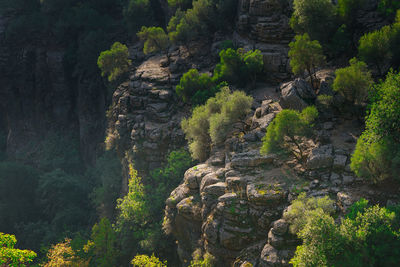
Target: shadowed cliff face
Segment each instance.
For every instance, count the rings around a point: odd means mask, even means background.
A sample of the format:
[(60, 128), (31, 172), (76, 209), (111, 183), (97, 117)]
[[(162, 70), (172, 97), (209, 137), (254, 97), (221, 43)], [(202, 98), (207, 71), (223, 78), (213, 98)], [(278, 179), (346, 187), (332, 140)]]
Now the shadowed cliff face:
[(4, 32), (7, 25), (8, 18), (3, 16), (0, 20), (0, 70), (2, 74), (0, 78), (1, 89), (0, 98), (0, 115), (3, 122), (3, 130), (7, 135), (7, 154), (13, 157), (20, 153), (24, 153), (29, 145), (33, 142), (39, 142), (44, 139), (49, 131), (55, 131), (69, 133), (79, 137), (82, 157), (87, 164), (93, 161), (97, 144), (102, 141), (104, 133), (106, 101), (106, 90), (100, 76), (94, 77), (72, 77), (65, 68), (64, 57), (65, 52), (64, 48), (53, 45), (37, 44), (25, 44), (21, 46), (7, 43), (4, 37)]

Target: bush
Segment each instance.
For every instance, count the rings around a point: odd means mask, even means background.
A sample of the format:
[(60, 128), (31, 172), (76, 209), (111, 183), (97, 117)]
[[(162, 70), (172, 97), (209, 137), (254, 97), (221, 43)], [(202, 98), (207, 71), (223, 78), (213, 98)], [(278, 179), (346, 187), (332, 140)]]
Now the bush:
[(369, 33), (362, 36), (359, 41), (358, 52), (360, 58), (366, 62), (370, 64), (374, 64), (377, 68), (380, 75), (384, 74), (392, 56), (390, 47), (391, 31), (391, 26), (385, 26), (379, 30)]
[(137, 255), (132, 259), (131, 264), (135, 267), (167, 267), (167, 263), (166, 261), (162, 261), (153, 255), (152, 256), (142, 255)]
[[(297, 247), (295, 255), (290, 262), (295, 266), (394, 266), (398, 262), (400, 255), (399, 251), (393, 251), (393, 248), (400, 246), (399, 227), (399, 219), (398, 215), (385, 208), (377, 206), (367, 207), (365, 200), (361, 200), (351, 208), (353, 212), (343, 220), (340, 225), (335, 224), (333, 217), (327, 212), (322, 209), (314, 209), (307, 213), (306, 223), (302, 224), (297, 234), (303, 241), (302, 245)], [(300, 213), (297, 215), (302, 217), (305, 215)], [(358, 213), (353, 213), (356, 209)]]
[(295, 37), (295, 41), (289, 44), (290, 49), (289, 51), (290, 65), (294, 74), (302, 74), (306, 70), (310, 77), (311, 87), (316, 88), (314, 83), (317, 79), (315, 72), (315, 68), (324, 64), (325, 58), (322, 51), (322, 48), (318, 41), (311, 41), (309, 36), (307, 33), (303, 35), (298, 35)]
[(58, 243), (52, 246), (49, 250), (47, 254), (47, 262), (40, 266), (47, 267), (65, 266), (78, 267), (89, 267), (89, 262), (82, 259), (78, 256), (71, 246), (71, 239), (66, 238), (63, 242)]
[(351, 159), (351, 167), (357, 176), (370, 179), (376, 182), (391, 177), (396, 177), (400, 167), (400, 141), (399, 137), (400, 127), (400, 75), (392, 72), (387, 75), (385, 81), (375, 86), (371, 91), (370, 97), (371, 103), (368, 114), (366, 118), (366, 129), (358, 140), (355, 151)]
[(330, 38), (336, 29), (335, 24), (335, 8), (331, 0), (294, 0), (294, 11), (291, 18), (290, 23), (291, 26), (296, 32), (301, 34), (308, 33), (311, 38), (325, 44), (328, 43)]
[(233, 130), (233, 125), (241, 120), (250, 110), (253, 99), (242, 92), (238, 91), (231, 93), (229, 87), (223, 87), (220, 92), (217, 93), (215, 97), (209, 99), (205, 105), (196, 107), (193, 111), (191, 117), (182, 121), (181, 125), (188, 141), (192, 158), (200, 160), (205, 160), (209, 153), (211, 143), (217, 145), (223, 142), (229, 132)]
[(354, 58), (350, 60), (350, 66), (336, 70), (335, 73), (336, 77), (333, 83), (333, 89), (338, 92), (346, 98), (346, 100), (354, 104), (359, 105), (363, 103), (367, 99), (368, 91), (373, 82), (371, 75), (367, 68), (367, 64)]
[(101, 52), (97, 62), (98, 66), (102, 72), (102, 76), (107, 75), (108, 79), (110, 82), (115, 80), (124, 73), (128, 72), (131, 62), (128, 58), (129, 54), (127, 46), (122, 44), (116, 41), (110, 48), (112, 49)]
[(148, 27), (142, 26), (141, 31), (137, 33), (137, 35), (140, 39), (140, 40), (144, 41), (144, 45), (143, 52), (146, 54), (157, 52), (161, 51), (166, 53), (166, 54), (169, 61), (169, 53), (170, 41), (168, 36), (165, 32), (161, 27)]
[(304, 159), (303, 150), (301, 146), (301, 138), (310, 136), (312, 133), (312, 123), (318, 116), (318, 111), (313, 105), (304, 109), (301, 113), (295, 110), (285, 109), (280, 112), (267, 128), (267, 132), (263, 139), (263, 144), (259, 153), (266, 154), (282, 150), (290, 150), (293, 155), (302, 163)]
[(252, 81), (254, 86), (256, 81), (257, 75), (262, 72), (263, 68), (263, 58), (260, 50), (251, 50), (245, 53), (243, 49), (239, 49), (235, 50), (231, 48), (227, 48), (229, 49), (223, 50), (219, 53), (220, 59), (220, 63), (215, 67), (213, 80), (220, 82), (224, 81), (230, 84), (235, 84), (243, 86), (249, 81)]
[(0, 264), (3, 266), (26, 266), (25, 264), (32, 263), (37, 256), (35, 252), (28, 250), (22, 250), (14, 248), (17, 241), (14, 235), (5, 234), (0, 232)]
[(380, 0), (378, 6), (378, 11), (379, 11), (386, 16), (390, 18), (394, 18), (396, 13), (400, 8), (400, 2), (399, 2), (396, 0)]
[(322, 198), (307, 198), (306, 193), (301, 193), (296, 200), (292, 202), (290, 207), (283, 215), (283, 217), (290, 225), (289, 229), (292, 234), (296, 234), (303, 230), (308, 222), (311, 213), (317, 210), (321, 210), (322, 213), (333, 214), (335, 210), (334, 207), (334, 201), (330, 199), (326, 196)]
[[(176, 87), (176, 92), (185, 102), (189, 102), (195, 104), (194, 102), (201, 102), (202, 98), (199, 92), (204, 92), (204, 94), (212, 95), (216, 93), (211, 91), (214, 86), (214, 84), (211, 77), (207, 73), (199, 74), (198, 69), (191, 69), (183, 75), (181, 79), (180, 78), (180, 83)], [(196, 103), (201, 104), (203, 103)]]

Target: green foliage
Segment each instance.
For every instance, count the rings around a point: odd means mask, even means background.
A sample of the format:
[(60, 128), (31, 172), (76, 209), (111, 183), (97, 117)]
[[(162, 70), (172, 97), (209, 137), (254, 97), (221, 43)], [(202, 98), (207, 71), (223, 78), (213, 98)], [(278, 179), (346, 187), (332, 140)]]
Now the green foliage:
[(399, 138), (400, 128), (400, 90), (400, 74), (391, 72), (387, 76), (385, 81), (375, 86), (371, 92), (371, 100), (370, 111), (366, 118), (366, 129), (358, 140), (355, 151), (351, 159), (351, 168), (359, 177), (363, 177), (375, 181), (382, 180), (392, 176), (396, 178), (400, 165), (400, 142)]
[(161, 169), (157, 169), (151, 172), (149, 182), (143, 185), (142, 179), (138, 177), (137, 173), (132, 164), (129, 166), (130, 170), (129, 191), (127, 195), (117, 201), (118, 203), (117, 208), (119, 212), (116, 223), (116, 229), (121, 250), (122, 258), (129, 259), (135, 254), (139, 252), (150, 253), (155, 250), (166, 258), (173, 255), (173, 241), (164, 236), (162, 232), (162, 210), (171, 191), (179, 184), (183, 177), (184, 173), (192, 164), (189, 153), (184, 150), (171, 151), (165, 165)]
[(167, 27), (171, 40), (175, 43), (187, 44), (195, 39), (203, 37), (207, 37), (212, 33), (218, 30), (225, 31), (230, 28), (234, 21), (236, 15), (237, 1), (235, 0), (196, 0), (192, 2), (192, 8), (188, 9), (185, 11), (178, 9), (175, 15), (171, 19)]
[(140, 40), (144, 41), (144, 45), (143, 52), (146, 54), (162, 51), (168, 53), (168, 51), (170, 44), (169, 37), (161, 27), (148, 27), (142, 26), (141, 31), (137, 33), (137, 35), (140, 39)]
[(245, 53), (243, 49), (239, 49), (235, 50), (231, 48), (227, 48), (229, 49), (223, 50), (219, 53), (220, 59), (220, 63), (215, 67), (213, 80), (220, 82), (223, 81), (227, 82), (231, 84), (245, 85), (247, 81), (251, 80), (254, 84), (256, 80), (257, 74), (261, 73), (263, 69), (263, 58), (260, 50), (251, 50)]
[(331, 0), (295, 0), (293, 5), (294, 11), (291, 18), (290, 23), (291, 26), (296, 32), (301, 34), (308, 33), (311, 38), (325, 44), (329, 42), (329, 38), (336, 29), (335, 24), (335, 8)]
[(315, 68), (324, 64), (325, 58), (323, 54), (321, 46), (317, 40), (312, 41), (307, 33), (303, 35), (298, 35), (295, 37), (295, 41), (289, 44), (290, 49), (289, 51), (290, 65), (294, 74), (302, 74), (306, 70), (310, 76), (312, 88), (316, 88), (313, 82), (313, 77), (316, 81)]
[(399, 2), (396, 0), (380, 0), (378, 6), (378, 10), (383, 14), (390, 18), (393, 18), (400, 8), (400, 2)]
[(97, 266), (105, 267), (112, 266), (116, 266), (119, 253), (117, 246), (117, 237), (115, 232), (111, 225), (110, 221), (106, 218), (102, 218), (99, 223), (94, 225), (92, 229), (91, 239), (88, 243), (88, 253), (92, 255), (92, 265)]
[(168, 5), (172, 7), (176, 7), (182, 9), (180, 10), (185, 10), (192, 7), (192, 0), (168, 0)]
[(112, 49), (101, 52), (97, 63), (102, 72), (102, 76), (107, 75), (109, 81), (114, 81), (120, 76), (125, 73), (129, 70), (129, 65), (131, 64), (131, 60), (128, 59), (129, 56), (128, 47), (118, 42), (116, 42), (110, 47)]
[(204, 102), (209, 98), (201, 99), (201, 93), (212, 96), (216, 93), (215, 90), (214, 84), (211, 77), (207, 73), (199, 74), (198, 69), (191, 69), (183, 75), (181, 79), (180, 78), (180, 83), (176, 87), (176, 92), (185, 102), (189, 102), (193, 104), (202, 104), (202, 99)]
[(210, 144), (219, 144), (223, 142), (229, 132), (233, 130), (233, 124), (237, 123), (247, 115), (250, 109), (253, 99), (242, 92), (238, 91), (231, 93), (229, 87), (223, 87), (220, 92), (217, 93), (215, 97), (208, 99), (205, 105), (199, 106), (194, 109), (190, 118), (182, 120), (181, 126), (189, 143), (189, 146), (192, 158), (200, 160), (205, 160), (209, 153)]
[(289, 209), (284, 213), (283, 217), (290, 225), (289, 229), (291, 233), (296, 234), (303, 230), (311, 216), (312, 213), (316, 211), (322, 213), (333, 214), (335, 210), (334, 207), (334, 201), (327, 196), (320, 198), (308, 198), (304, 192), (299, 195), (297, 199), (293, 201)]
[(216, 258), (213, 256), (209, 253), (208, 252), (203, 255), (200, 254), (202, 253), (197, 253), (198, 251), (196, 250), (193, 254), (193, 259), (190, 263), (189, 267), (211, 267), (215, 266)]
[(65, 267), (63, 266), (74, 267), (88, 267), (89, 265), (88, 261), (79, 257), (76, 252), (71, 245), (71, 239), (65, 238), (64, 242), (60, 242), (54, 245), (52, 245), (47, 254), (47, 262), (43, 263), (42, 267), (53, 267), (58, 266)]
[(356, 15), (358, 9), (362, 6), (364, 5), (365, 0), (338, 0), (338, 4), (337, 9), (340, 16), (346, 23), (347, 25), (352, 26), (356, 18), (357, 13)]
[(267, 128), (267, 132), (263, 139), (263, 143), (261, 148), (260, 153), (265, 154), (277, 152), (283, 149), (285, 150), (289, 149), (298, 160), (303, 160), (303, 150), (301, 146), (301, 138), (310, 136), (312, 133), (313, 122), (318, 116), (318, 111), (313, 105), (304, 109), (301, 113), (295, 110), (285, 109), (281, 111)]
[(131, 264), (135, 267), (167, 267), (167, 263), (166, 261), (162, 261), (156, 257), (155, 257), (153, 253), (152, 256), (142, 255), (137, 255), (132, 259)]
[(27, 266), (28, 264), (33, 262), (33, 260), (38, 256), (35, 252), (28, 250), (22, 250), (14, 248), (17, 241), (14, 235), (5, 234), (0, 232), (0, 263), (2, 266), (21, 267)]
[(398, 262), (400, 255), (399, 251), (393, 251), (393, 247), (398, 247), (400, 243), (399, 218), (397, 214), (379, 206), (367, 207), (367, 201), (362, 199), (351, 207), (349, 215), (342, 221), (340, 225), (335, 224), (333, 217), (331, 217), (328, 211), (318, 208), (308, 211), (306, 216), (300, 212), (293, 215), (300, 217), (304, 217), (303, 222), (297, 230), (297, 236), (303, 240), (303, 244), (297, 247), (294, 258), (290, 262), (295, 266), (392, 266)]
[(91, 195), (92, 201), (99, 210), (102, 215), (112, 220), (115, 211), (116, 201), (119, 195), (121, 185), (122, 177), (122, 166), (115, 152), (113, 151), (106, 151), (102, 156), (97, 159), (94, 167), (89, 169), (85, 174), (85, 178), (91, 180), (98, 181), (98, 185), (94, 189)]
[(342, 68), (335, 71), (336, 76), (333, 85), (333, 89), (338, 92), (345, 97), (347, 101), (358, 105), (363, 103), (367, 99), (368, 91), (373, 82), (371, 74), (368, 70), (367, 65), (363, 62), (354, 58), (349, 61), (350, 65), (349, 67)]
[(382, 75), (385, 70), (385, 65), (390, 61), (391, 57), (390, 43), (391, 35), (391, 26), (385, 26), (379, 30), (373, 31), (375, 32), (368, 33), (361, 37), (359, 41), (358, 52), (361, 59), (368, 63), (374, 64), (378, 69), (379, 73)]

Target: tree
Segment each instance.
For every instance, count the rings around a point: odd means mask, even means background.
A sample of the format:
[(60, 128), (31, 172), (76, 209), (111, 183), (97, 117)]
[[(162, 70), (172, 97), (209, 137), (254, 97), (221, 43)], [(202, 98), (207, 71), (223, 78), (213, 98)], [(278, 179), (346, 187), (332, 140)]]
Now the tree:
[(315, 76), (316, 67), (320, 66), (324, 64), (325, 58), (322, 51), (322, 47), (317, 40), (311, 41), (309, 36), (307, 33), (302, 35), (298, 35), (295, 37), (295, 41), (289, 44), (290, 49), (289, 51), (290, 65), (294, 74), (302, 74), (305, 69), (310, 77), (310, 82), (312, 87), (316, 89), (316, 85), (314, 83), (317, 79), (316, 74)]
[(229, 87), (223, 87), (220, 92), (217, 93), (216, 96), (208, 99), (205, 105), (199, 106), (194, 109), (190, 118), (182, 120), (181, 126), (189, 143), (189, 148), (193, 159), (205, 160), (209, 153), (211, 144), (218, 145), (222, 143), (226, 138), (229, 132), (233, 130), (234, 125), (246, 116), (250, 110), (251, 105), (253, 100), (252, 97), (248, 96), (243, 92), (237, 91), (231, 93)]
[(137, 35), (140, 39), (140, 40), (144, 41), (144, 45), (143, 52), (146, 54), (162, 51), (166, 54), (168, 61), (169, 64), (170, 60), (170, 55), (169, 51), (170, 45), (170, 41), (168, 36), (165, 32), (161, 27), (147, 27), (143, 26), (140, 32), (137, 33)]
[(255, 83), (257, 79), (257, 74), (261, 73), (263, 70), (264, 65), (263, 61), (263, 57), (261, 53), (261, 51), (256, 49), (257, 50), (251, 50), (244, 54), (243, 56), (243, 60), (247, 68), (247, 71), (249, 75), (250, 76), (254, 87)]
[(295, 110), (285, 109), (281, 111), (267, 128), (267, 132), (263, 139), (263, 143), (260, 151), (262, 154), (266, 154), (279, 151), (283, 149), (285, 150), (289, 149), (291, 152), (299, 161), (304, 162), (304, 156), (303, 149), (301, 145), (301, 138), (310, 136), (312, 133), (313, 122), (318, 116), (318, 111), (313, 105), (304, 109), (301, 113)]
[(400, 74), (390, 72), (387, 76), (385, 81), (375, 86), (370, 93), (370, 100), (371, 102), (368, 114), (366, 118), (366, 125), (365, 130), (358, 140), (355, 151), (351, 159), (351, 169), (360, 177), (364, 177), (375, 182), (391, 177), (398, 177), (398, 172), (400, 169), (400, 121)]
[(168, 5), (172, 7), (176, 7), (182, 9), (180, 10), (185, 10), (192, 7), (192, 0), (168, 0)]
[(176, 87), (176, 93), (182, 98), (184, 102), (190, 102), (196, 104), (192, 102), (198, 102), (194, 97), (198, 91), (210, 91), (214, 84), (211, 77), (207, 73), (199, 74), (198, 69), (191, 69), (182, 76), (179, 83)]
[(83, 259), (78, 256), (71, 246), (71, 239), (67, 238), (62, 242), (58, 243), (52, 246), (47, 253), (47, 262), (42, 266), (47, 267), (89, 267), (89, 261)]
[(129, 60), (129, 54), (127, 46), (122, 44), (116, 41), (110, 48), (112, 49), (101, 52), (97, 62), (98, 66), (102, 72), (102, 76), (108, 75), (108, 81), (114, 81), (120, 76), (128, 71), (132, 60)]
[(167, 267), (167, 261), (162, 261), (156, 257), (155, 257), (153, 253), (152, 256), (142, 255), (137, 255), (132, 259), (131, 264), (135, 267)]
[(17, 241), (14, 235), (5, 234), (0, 232), (0, 265), (2, 266), (21, 267), (26, 266), (34, 260), (38, 256), (35, 252), (28, 250), (22, 250), (14, 248)]
[(390, 47), (391, 31), (391, 26), (385, 26), (378, 30), (366, 34), (361, 37), (359, 41), (358, 52), (360, 58), (365, 61), (376, 66), (380, 75), (383, 75), (385, 71), (385, 65), (387, 66), (391, 59), (392, 55)]
[(333, 89), (343, 95), (346, 99), (348, 101), (357, 105), (363, 103), (367, 98), (368, 91), (373, 82), (371, 74), (368, 70), (367, 66), (364, 62), (360, 61), (353, 57), (349, 62), (350, 66), (336, 70), (335, 73), (336, 77), (333, 83)]
[(335, 8), (331, 0), (294, 0), (293, 6), (294, 10), (290, 22), (291, 27), (298, 33), (302, 34), (307, 33), (313, 40), (317, 40), (322, 43), (327, 44), (331, 36), (336, 29), (335, 24)]

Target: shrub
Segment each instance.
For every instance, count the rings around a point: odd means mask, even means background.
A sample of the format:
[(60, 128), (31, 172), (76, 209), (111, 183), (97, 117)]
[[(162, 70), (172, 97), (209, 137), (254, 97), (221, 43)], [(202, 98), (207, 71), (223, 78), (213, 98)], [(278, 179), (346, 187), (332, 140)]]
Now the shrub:
[(214, 84), (211, 78), (207, 73), (199, 74), (198, 69), (191, 69), (183, 75), (181, 79), (180, 78), (180, 83), (176, 87), (176, 93), (186, 102), (200, 102), (199, 99), (200, 97), (198, 92), (203, 92), (211, 95), (214, 93), (209, 91), (213, 88)]
[(385, 81), (375, 86), (371, 91), (370, 97), (371, 103), (369, 112), (366, 118), (366, 129), (358, 140), (355, 151), (351, 159), (351, 167), (357, 176), (367, 178), (376, 182), (392, 176), (396, 178), (400, 165), (400, 141), (399, 137), (400, 129), (400, 75), (392, 72), (387, 75)]
[(128, 71), (132, 60), (128, 60), (129, 54), (127, 46), (122, 44), (116, 41), (110, 48), (112, 49), (101, 52), (97, 62), (98, 66), (102, 72), (102, 76), (107, 75), (109, 82), (116, 80), (120, 76)]
[(137, 255), (132, 259), (131, 264), (135, 267), (167, 267), (167, 263), (166, 261), (162, 261), (153, 255), (152, 256), (142, 255)]
[[(314, 209), (307, 213), (306, 223), (302, 225), (297, 234), (303, 241), (303, 244), (296, 249), (295, 255), (290, 262), (295, 266), (391, 266), (396, 265), (400, 256), (399, 251), (393, 251), (393, 247), (397, 247), (400, 245), (399, 228), (398, 229), (399, 218), (397, 214), (379, 206), (366, 207), (366, 201), (362, 200), (350, 209), (359, 211), (354, 213), (341, 221), (340, 225), (335, 224), (333, 217), (327, 212), (322, 209)], [(299, 213), (298, 216), (303, 217), (304, 214)]]
[(78, 267), (82, 266), (83, 267), (89, 267), (89, 262), (82, 259), (78, 256), (71, 246), (71, 239), (66, 238), (63, 242), (58, 243), (52, 246), (49, 250), (47, 254), (47, 262), (41, 266), (48, 267), (65, 266)]
[(399, 2), (396, 0), (380, 0), (378, 6), (378, 11), (390, 18), (394, 18), (394, 17), (396, 13), (400, 8), (400, 2)]
[(189, 143), (189, 146), (192, 158), (200, 160), (205, 160), (209, 153), (209, 148), (211, 143), (216, 145), (224, 141), (227, 135), (233, 128), (233, 124), (241, 120), (250, 110), (253, 99), (242, 92), (238, 91), (231, 93), (229, 87), (223, 87), (220, 92), (217, 93), (215, 97), (209, 99), (205, 105), (199, 106), (194, 109), (190, 118), (182, 120), (181, 126)]
[(367, 98), (368, 91), (373, 82), (371, 75), (367, 68), (367, 64), (354, 58), (350, 60), (350, 66), (336, 70), (336, 77), (333, 83), (333, 89), (338, 92), (346, 98), (346, 100), (357, 105), (363, 103)]
[(192, 5), (192, 0), (168, 0), (168, 5), (172, 7), (175, 7), (179, 8), (183, 10), (185, 10), (191, 7)]
[(289, 44), (290, 49), (289, 51), (290, 65), (294, 74), (301, 74), (306, 70), (310, 78), (311, 85), (314, 89), (315, 87), (314, 81), (318, 80), (315, 74), (315, 68), (322, 65), (325, 60), (325, 58), (322, 52), (322, 48), (318, 41), (311, 41), (309, 36), (307, 33), (303, 35), (298, 35), (295, 37), (295, 41)]
[(319, 41), (323, 43), (328, 43), (330, 37), (335, 30), (335, 8), (331, 0), (294, 0), (294, 11), (291, 18), (290, 23), (291, 27), (298, 33), (305, 34), (303, 33), (308, 33), (311, 39)]
[(376, 66), (378, 70), (380, 75), (384, 74), (387, 64), (390, 60), (392, 56), (390, 47), (391, 31), (391, 26), (385, 26), (379, 30), (366, 34), (361, 37), (359, 41), (358, 52), (360, 58), (365, 61)]
[(296, 200), (292, 201), (290, 208), (283, 214), (283, 218), (290, 224), (290, 231), (292, 234), (296, 234), (303, 230), (307, 223), (308, 222), (310, 213), (320, 209), (322, 213), (331, 214), (335, 212), (334, 205), (334, 201), (330, 199), (326, 196), (322, 198), (308, 198), (305, 193), (301, 193)]
[(219, 82), (224, 81), (232, 84), (245, 85), (250, 79), (254, 84), (256, 80), (257, 74), (261, 73), (263, 69), (263, 58), (260, 50), (251, 50), (245, 53), (243, 49), (239, 49), (235, 50), (231, 48), (227, 48), (229, 49), (223, 50), (219, 53), (220, 59), (220, 63), (216, 67), (214, 71), (214, 75), (213, 79)]
[(0, 232), (0, 264), (3, 266), (10, 266), (14, 267), (19, 266), (26, 266), (25, 264), (32, 263), (37, 256), (35, 252), (28, 250), (22, 250), (14, 248), (17, 241), (14, 235), (5, 234)]
[(266, 154), (284, 149), (285, 150), (289, 149), (294, 156), (300, 161), (304, 160), (303, 150), (301, 146), (301, 138), (310, 136), (312, 133), (312, 122), (318, 117), (318, 111), (313, 105), (304, 109), (301, 113), (295, 110), (285, 109), (280, 112), (267, 128), (267, 132), (263, 139), (263, 143), (260, 151), (262, 154)]
[(162, 52), (166, 53), (169, 63), (170, 57), (169, 53), (170, 41), (168, 36), (165, 32), (161, 27), (148, 27), (142, 26), (141, 31), (137, 33), (137, 35), (140, 39), (140, 40), (144, 41), (144, 45), (143, 52), (146, 54), (162, 51)]

